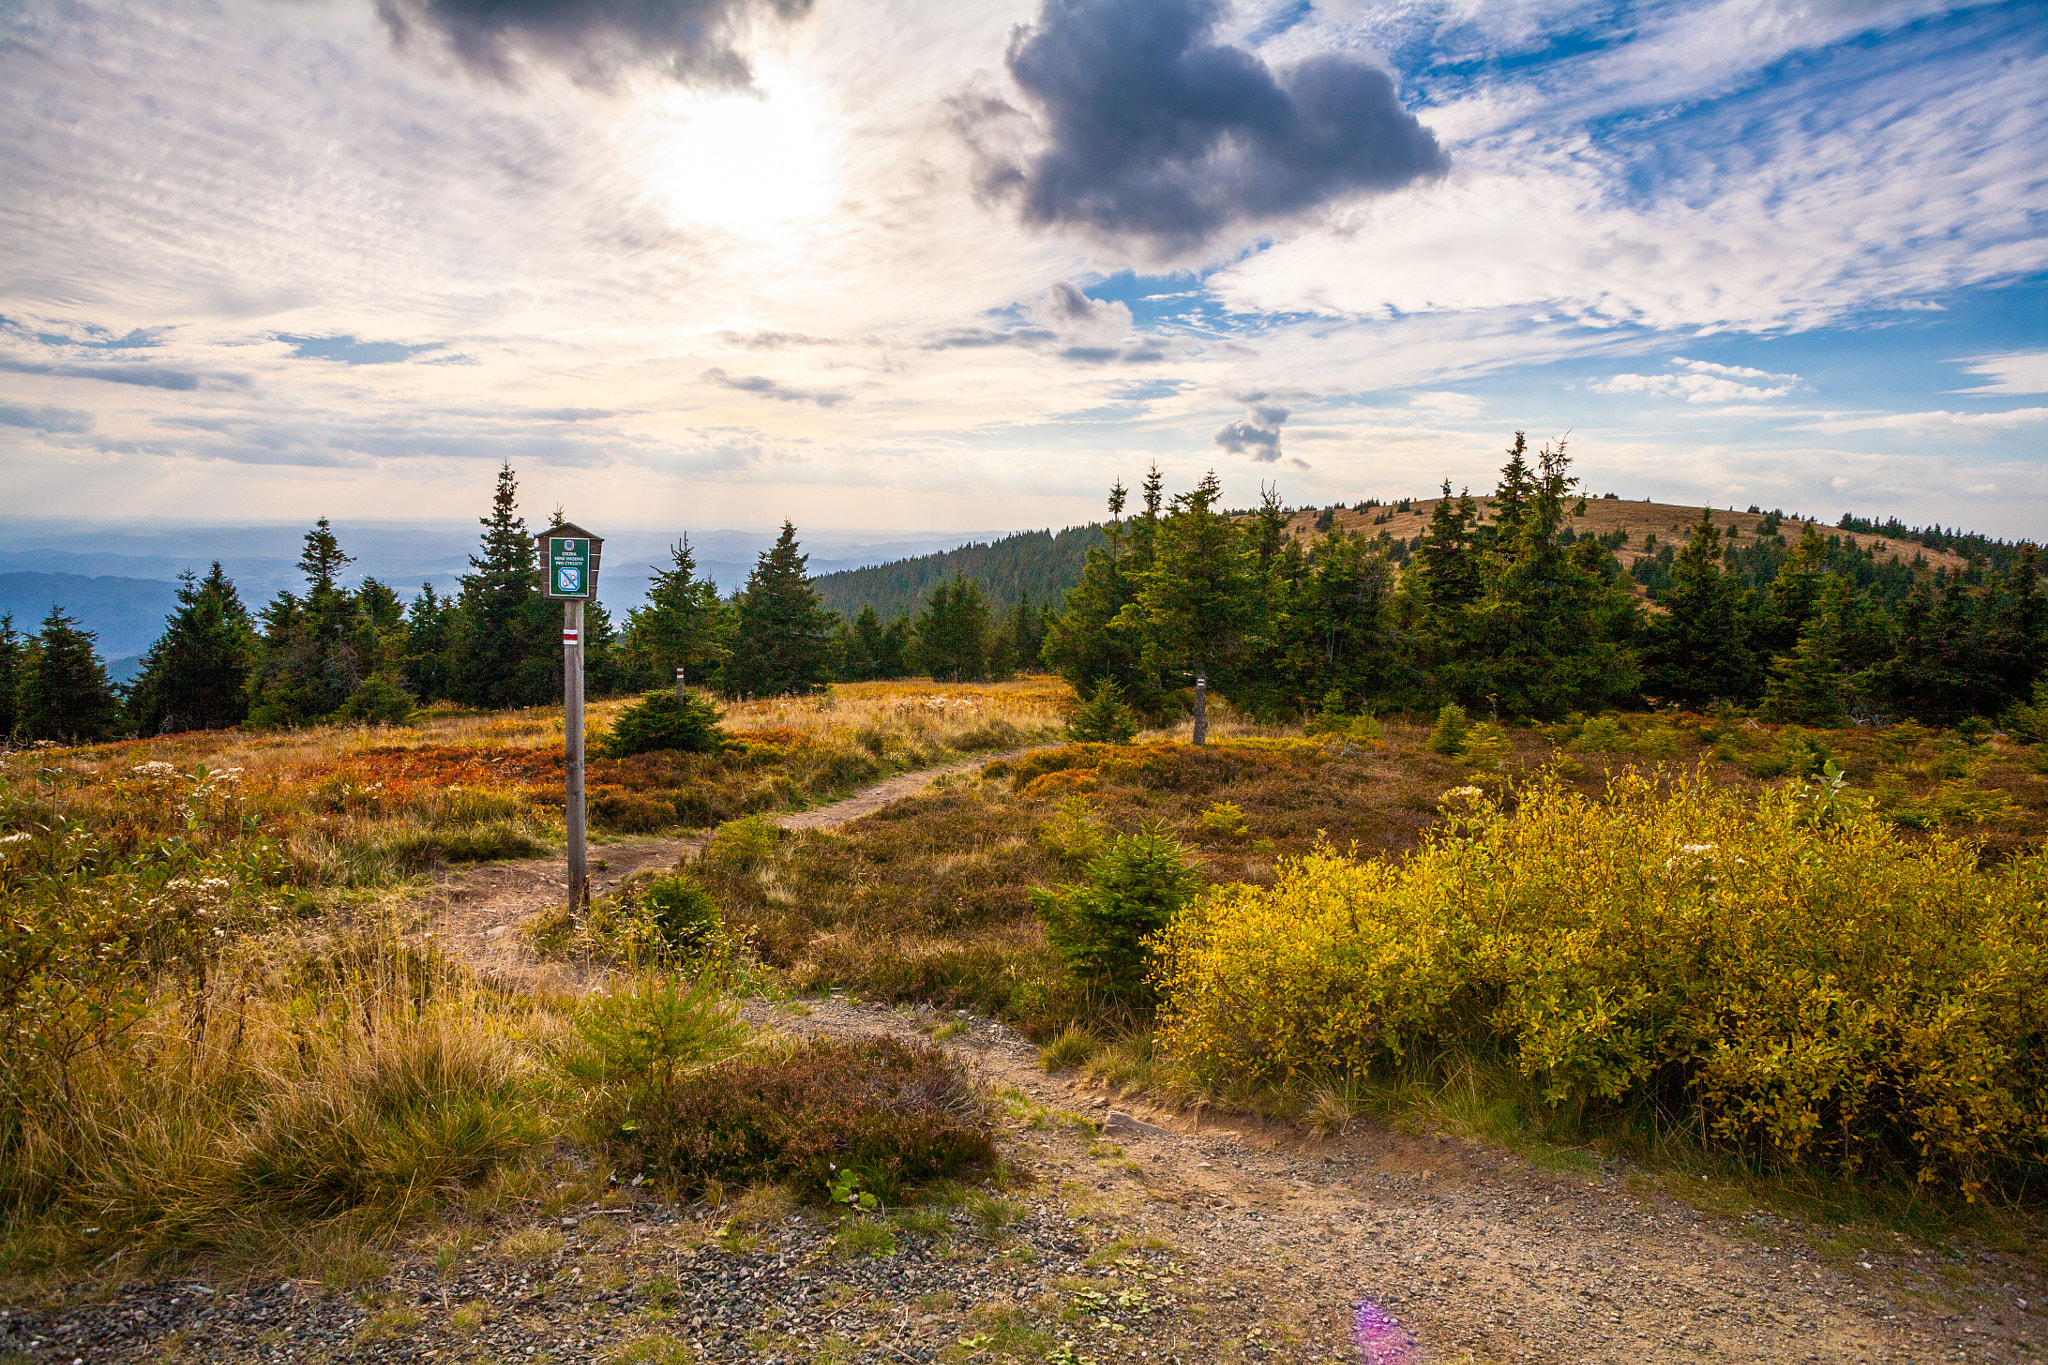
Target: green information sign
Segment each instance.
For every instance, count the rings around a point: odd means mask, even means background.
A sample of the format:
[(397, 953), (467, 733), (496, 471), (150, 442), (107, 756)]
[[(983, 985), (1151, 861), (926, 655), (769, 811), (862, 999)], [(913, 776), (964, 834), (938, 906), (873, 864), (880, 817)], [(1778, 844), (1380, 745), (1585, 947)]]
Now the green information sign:
[(546, 542), (546, 596), (555, 599), (587, 600), (591, 595), (592, 573), (590, 540), (586, 537), (550, 536)]

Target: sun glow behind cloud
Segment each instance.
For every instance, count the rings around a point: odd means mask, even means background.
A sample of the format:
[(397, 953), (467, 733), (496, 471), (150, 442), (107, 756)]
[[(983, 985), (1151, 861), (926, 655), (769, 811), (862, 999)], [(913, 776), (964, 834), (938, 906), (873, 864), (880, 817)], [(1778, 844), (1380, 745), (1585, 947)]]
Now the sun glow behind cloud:
[(834, 117), (786, 65), (757, 71), (757, 90), (702, 97), (675, 91), (659, 97), (651, 114), (661, 127), (645, 172), (663, 194), (679, 222), (722, 229), (756, 239), (819, 220), (831, 210), (835, 199)]

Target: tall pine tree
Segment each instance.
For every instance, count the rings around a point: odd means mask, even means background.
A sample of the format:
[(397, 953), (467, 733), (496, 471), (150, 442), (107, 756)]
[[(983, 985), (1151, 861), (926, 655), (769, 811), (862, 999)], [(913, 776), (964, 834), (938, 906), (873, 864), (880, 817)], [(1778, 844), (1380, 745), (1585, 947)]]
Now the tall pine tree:
[(774, 546), (762, 553), (736, 603), (735, 631), (729, 654), (720, 672), (720, 689), (727, 697), (760, 697), (813, 692), (829, 678), (833, 618), (822, 609), (806, 571), (807, 557), (799, 549), (793, 524), (786, 521)]
[(990, 615), (980, 584), (957, 571), (951, 583), (943, 582), (934, 585), (916, 622), (916, 656), (924, 671), (934, 679), (950, 681), (978, 680), (987, 674), (990, 649)]
[(1188, 493), (1174, 496), (1170, 515), (1158, 522), (1151, 563), (1140, 579), (1139, 597), (1125, 612), (1141, 621), (1148, 662), (1196, 682), (1193, 742), (1199, 745), (1207, 740), (1206, 689), (1212, 674), (1229, 665), (1237, 651), (1245, 647), (1259, 622), (1254, 549), (1232, 519), (1218, 508), (1221, 487), (1212, 470)]
[(25, 641), (16, 629), (12, 614), (0, 614), (0, 743), (4, 743), (16, 733), (19, 716), (18, 701), (25, 654)]
[(119, 727), (121, 712), (119, 696), (96, 653), (96, 633), (80, 629), (75, 621), (54, 604), (43, 622), (40, 634), (26, 648), (18, 697), (18, 727), (27, 738), (75, 743), (92, 742), (112, 737)]
[(552, 638), (557, 611), (542, 595), (534, 541), (518, 511), (516, 474), (507, 461), (498, 473), (490, 515), (482, 519), (481, 553), (470, 558), (472, 572), (460, 578), (458, 621), (452, 657), (453, 690), (457, 698), (476, 706), (493, 708), (544, 704), (560, 697), (560, 660)]
[(1723, 569), (1721, 535), (1709, 509), (1703, 508), (1686, 544), (1671, 568), (1673, 583), (1658, 602), (1665, 612), (1649, 621), (1644, 659), (1646, 690), (1655, 696), (1696, 705), (1718, 700), (1742, 701), (1754, 693), (1754, 664), (1747, 640), (1748, 603), (1739, 578)]
[(1846, 586), (1838, 576), (1826, 575), (1808, 611), (1806, 621), (1792, 650), (1773, 659), (1761, 710), (1769, 721), (1823, 727), (1844, 725), (1848, 715), (1845, 679), (1842, 667), (1843, 637), (1849, 613), (1849, 598)]
[(670, 566), (656, 570), (649, 582), (645, 604), (630, 611), (625, 634), (625, 648), (664, 680), (673, 679), (680, 668), (686, 683), (691, 677), (707, 682), (724, 657), (732, 624), (730, 611), (709, 576), (698, 577), (694, 554), (686, 535), (672, 547)]
[(145, 736), (177, 731), (219, 729), (237, 725), (246, 717), (249, 705), (247, 685), (257, 644), (253, 621), (217, 560), (200, 581), (189, 571), (181, 576), (178, 604), (163, 633), (145, 655), (129, 691), (128, 707), (133, 731)]

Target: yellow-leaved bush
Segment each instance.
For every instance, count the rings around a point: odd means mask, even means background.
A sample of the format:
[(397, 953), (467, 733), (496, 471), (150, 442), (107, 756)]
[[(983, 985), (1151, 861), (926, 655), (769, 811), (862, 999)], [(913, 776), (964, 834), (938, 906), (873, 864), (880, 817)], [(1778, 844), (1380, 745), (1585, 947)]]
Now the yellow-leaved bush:
[(1282, 865), (1274, 886), (1230, 885), (1180, 913), (1159, 944), (1163, 1042), (1191, 1081), (1224, 1088), (1389, 1071), (1409, 1059), (1459, 1053), (1510, 1058), (1552, 1104), (1649, 1101), (1714, 1138), (1785, 1159), (1856, 1167), (1876, 1158), (1900, 1161), (1922, 1181), (1954, 1181), (1974, 1198), (1988, 1182), (2026, 1174), (2048, 1154), (2048, 862), (2038, 853), (1987, 869), (1965, 839), (1903, 839), (1879, 817), (1800, 785), (1749, 798), (1695, 775), (1673, 779), (1620, 777), (1600, 801), (1543, 781), (1521, 791), (1511, 812), (1470, 787), (1446, 796), (1449, 819), (1404, 861), (1358, 861), (1328, 847)]

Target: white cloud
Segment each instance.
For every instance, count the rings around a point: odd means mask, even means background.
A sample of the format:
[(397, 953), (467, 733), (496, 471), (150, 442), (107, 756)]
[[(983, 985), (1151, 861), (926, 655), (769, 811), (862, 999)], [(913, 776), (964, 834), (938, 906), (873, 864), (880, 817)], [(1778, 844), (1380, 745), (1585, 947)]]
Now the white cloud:
[[(1800, 387), (1798, 375), (1782, 375), (1748, 367), (1728, 366), (1676, 357), (1670, 362), (1679, 372), (1653, 375), (1626, 373), (1588, 384), (1591, 391), (1608, 394), (1640, 393), (1648, 395), (1683, 398), (1688, 403), (1755, 403), (1782, 397)], [(1745, 379), (1767, 383), (1744, 383)]]
[(1965, 371), (1970, 374), (1989, 377), (1993, 382), (1957, 391), (1961, 393), (2023, 395), (2048, 393), (2048, 350), (1976, 356), (1964, 364)]
[(1798, 424), (1797, 429), (1835, 433), (1862, 431), (1983, 436), (2011, 431), (2048, 420), (2048, 406), (1985, 413), (1954, 412), (1942, 410), (1922, 412), (1828, 415), (1813, 421)]

